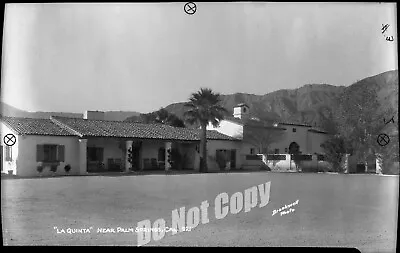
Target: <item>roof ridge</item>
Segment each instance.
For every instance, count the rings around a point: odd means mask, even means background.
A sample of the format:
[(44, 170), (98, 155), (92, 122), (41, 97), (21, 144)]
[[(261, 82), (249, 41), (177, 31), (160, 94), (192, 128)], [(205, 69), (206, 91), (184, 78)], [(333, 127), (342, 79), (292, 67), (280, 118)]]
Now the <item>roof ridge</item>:
[(59, 121), (56, 119), (55, 119), (51, 116), (50, 115), (50, 120), (59, 127), (71, 133), (72, 134), (79, 135), (77, 136), (81, 137), (84, 135), (78, 131), (77, 131), (64, 123)]
[(1, 116), (0, 119), (3, 118), (18, 119), (23, 119), (38, 120), (49, 120), (49, 118), (38, 118), (26, 117), (22, 117), (6, 116)]
[[(6, 121), (2, 121), (4, 124), (12, 130), (19, 135), (21, 135), (21, 132), (20, 132), (16, 129), (10, 124)], [(1, 121), (2, 116), (0, 119)]]
[(49, 116), (52, 118), (59, 118), (77, 120), (93, 121), (106, 122), (110, 122), (127, 124), (131, 124), (147, 126), (151, 125), (152, 126), (162, 126), (175, 128), (180, 129), (187, 129), (189, 128), (184, 128), (172, 126), (160, 123), (144, 123), (138, 122), (122, 121), (110, 120), (92, 119), (77, 118), (73, 117), (55, 116)]
[(49, 118), (39, 118), (17, 117), (1, 117), (1, 121), (8, 127), (14, 131), (19, 135), (44, 135), (67, 136), (74, 134), (70, 132), (56, 124)]

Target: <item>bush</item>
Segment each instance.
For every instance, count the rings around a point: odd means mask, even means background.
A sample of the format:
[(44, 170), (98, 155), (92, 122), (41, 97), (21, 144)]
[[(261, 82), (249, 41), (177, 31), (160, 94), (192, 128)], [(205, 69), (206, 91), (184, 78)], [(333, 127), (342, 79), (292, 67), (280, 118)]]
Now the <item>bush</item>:
[(55, 172), (57, 171), (57, 167), (59, 166), (56, 165), (51, 165), (50, 171)]
[(37, 170), (40, 174), (43, 170), (43, 166), (37, 166)]
[(383, 169), (382, 167), (382, 172), (383, 174), (394, 175), (399, 175), (400, 169), (399, 162), (392, 162), (391, 164), (389, 163), (385, 163)]
[(67, 172), (68, 173), (71, 169), (71, 167), (68, 163), (64, 168), (65, 172)]
[(265, 164), (264, 163), (260, 165), (259, 169), (262, 170), (271, 171), (271, 168)]

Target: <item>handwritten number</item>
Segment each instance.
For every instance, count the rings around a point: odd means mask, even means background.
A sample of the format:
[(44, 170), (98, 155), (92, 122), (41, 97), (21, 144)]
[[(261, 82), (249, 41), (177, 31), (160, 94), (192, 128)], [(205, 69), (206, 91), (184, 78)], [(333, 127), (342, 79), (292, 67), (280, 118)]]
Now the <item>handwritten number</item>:
[(393, 36), (390, 36), (385, 38), (387, 39), (385, 40), (389, 41), (393, 41)]

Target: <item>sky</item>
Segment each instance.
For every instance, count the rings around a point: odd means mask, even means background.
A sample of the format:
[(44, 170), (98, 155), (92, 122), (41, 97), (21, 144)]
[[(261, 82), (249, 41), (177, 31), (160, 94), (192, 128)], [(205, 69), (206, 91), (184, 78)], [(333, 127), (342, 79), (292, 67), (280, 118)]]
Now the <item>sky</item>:
[[(281, 89), (295, 89), (306, 84), (323, 83), (339, 86), (348, 86), (360, 79), (398, 68), (397, 61), (397, 16), (395, 3), (286, 3), (244, 2), (210, 3), (198, 2), (195, 14), (189, 15), (184, 12), (184, 3), (52, 4), (6, 4), (2, 54), (1, 101), (25, 111), (45, 111), (82, 112), (86, 110), (113, 110), (150, 112), (173, 103), (187, 101), (191, 94), (204, 86), (222, 94), (245, 93), (261, 95)], [(382, 24), (389, 24), (388, 29), (382, 34)], [(387, 41), (386, 36), (393, 36), (394, 41)]]

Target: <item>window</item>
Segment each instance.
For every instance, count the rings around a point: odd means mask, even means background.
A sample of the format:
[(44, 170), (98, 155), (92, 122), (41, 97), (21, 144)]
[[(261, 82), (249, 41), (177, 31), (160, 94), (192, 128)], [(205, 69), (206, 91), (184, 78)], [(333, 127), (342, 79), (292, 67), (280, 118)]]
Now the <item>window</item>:
[(260, 155), (246, 155), (246, 160), (262, 160), (262, 156)]
[(243, 108), (243, 112), (245, 113), (246, 112), (246, 108), (244, 106)]
[(88, 161), (97, 161), (102, 162), (103, 160), (103, 153), (104, 149), (102, 148), (92, 147), (88, 147), (87, 149), (87, 153)]
[(288, 153), (288, 148), (285, 148), (285, 153)]
[(12, 161), (12, 147), (10, 146), (6, 146), (5, 149), (5, 160), (8, 161)]
[(296, 132), (296, 128), (294, 128), (293, 127), (292, 132)]
[(52, 162), (57, 160), (57, 146), (55, 145), (44, 145), (44, 161), (47, 161)]
[(255, 154), (255, 149), (254, 148), (250, 148), (250, 153), (251, 155)]
[(275, 149), (275, 154), (279, 154), (279, 149)]
[(267, 155), (267, 160), (274, 160), (272, 161), (281, 160), (286, 160), (286, 156), (284, 155), (275, 155), (277, 154), (269, 155), (271, 154)]
[(37, 161), (44, 162), (57, 162), (64, 161), (65, 150), (64, 145), (50, 145), (46, 144), (44, 145), (37, 145)]

